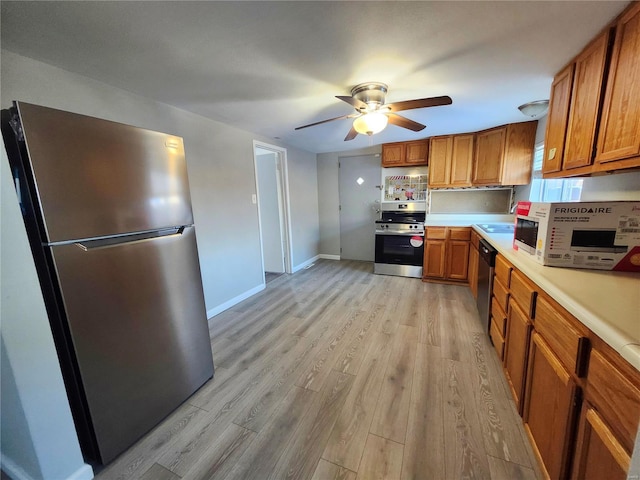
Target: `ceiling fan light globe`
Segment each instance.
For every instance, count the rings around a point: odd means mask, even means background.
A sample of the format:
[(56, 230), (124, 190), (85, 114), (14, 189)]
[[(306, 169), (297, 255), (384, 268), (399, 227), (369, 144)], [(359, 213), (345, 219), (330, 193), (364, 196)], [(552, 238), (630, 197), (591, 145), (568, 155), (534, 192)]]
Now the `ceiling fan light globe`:
[(354, 129), (360, 134), (371, 135), (381, 132), (387, 125), (388, 121), (388, 117), (382, 113), (374, 112), (372, 113), (368, 113), (359, 117), (354, 120), (353, 125)]

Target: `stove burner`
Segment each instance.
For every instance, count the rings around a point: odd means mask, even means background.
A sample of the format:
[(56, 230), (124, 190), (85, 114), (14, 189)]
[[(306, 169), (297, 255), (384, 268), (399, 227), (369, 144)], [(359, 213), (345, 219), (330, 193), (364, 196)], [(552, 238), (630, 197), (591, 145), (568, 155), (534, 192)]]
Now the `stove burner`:
[(396, 224), (423, 224), (425, 220), (425, 212), (409, 212), (387, 211), (383, 211), (381, 214), (381, 219), (376, 221), (376, 224), (382, 223), (389, 224), (393, 223)]

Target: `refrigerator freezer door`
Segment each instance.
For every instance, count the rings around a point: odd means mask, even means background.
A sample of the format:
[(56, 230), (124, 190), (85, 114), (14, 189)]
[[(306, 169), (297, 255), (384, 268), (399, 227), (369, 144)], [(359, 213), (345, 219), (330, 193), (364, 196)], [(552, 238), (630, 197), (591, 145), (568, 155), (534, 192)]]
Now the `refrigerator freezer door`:
[(189, 227), (179, 234), (105, 246), (69, 244), (54, 246), (51, 250), (61, 289), (73, 343), (95, 435), (103, 463), (107, 463), (137, 440), (173, 410), (213, 375), (213, 364), (195, 238), (195, 228)]
[(40, 203), (47, 237), (41, 240), (49, 243), (155, 229), (170, 226), (188, 225), (193, 223), (185, 158), (182, 138), (126, 125), (44, 107), (17, 102), (30, 164), (24, 167), (32, 170), (37, 196)]

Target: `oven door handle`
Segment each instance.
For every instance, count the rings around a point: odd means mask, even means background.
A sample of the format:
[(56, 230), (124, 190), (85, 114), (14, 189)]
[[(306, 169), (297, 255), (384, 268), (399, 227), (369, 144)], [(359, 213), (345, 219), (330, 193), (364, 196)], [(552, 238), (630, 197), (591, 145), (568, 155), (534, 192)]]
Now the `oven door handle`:
[(388, 236), (405, 236), (410, 237), (417, 236), (424, 237), (424, 232), (422, 231), (410, 232), (405, 232), (399, 233), (401, 232), (384, 231), (380, 231), (376, 230), (375, 235)]

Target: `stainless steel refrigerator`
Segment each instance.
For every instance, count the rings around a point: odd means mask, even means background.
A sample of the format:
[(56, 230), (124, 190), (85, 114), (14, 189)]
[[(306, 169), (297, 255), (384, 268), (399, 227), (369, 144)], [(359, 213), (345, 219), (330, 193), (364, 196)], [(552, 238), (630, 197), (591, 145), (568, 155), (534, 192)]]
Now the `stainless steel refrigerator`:
[(183, 142), (180, 137), (16, 101), (11, 109), (2, 111), (2, 131), (17, 190), (75, 422), (85, 458), (94, 465), (108, 463), (158, 423), (213, 376), (213, 363), (199, 266)]

